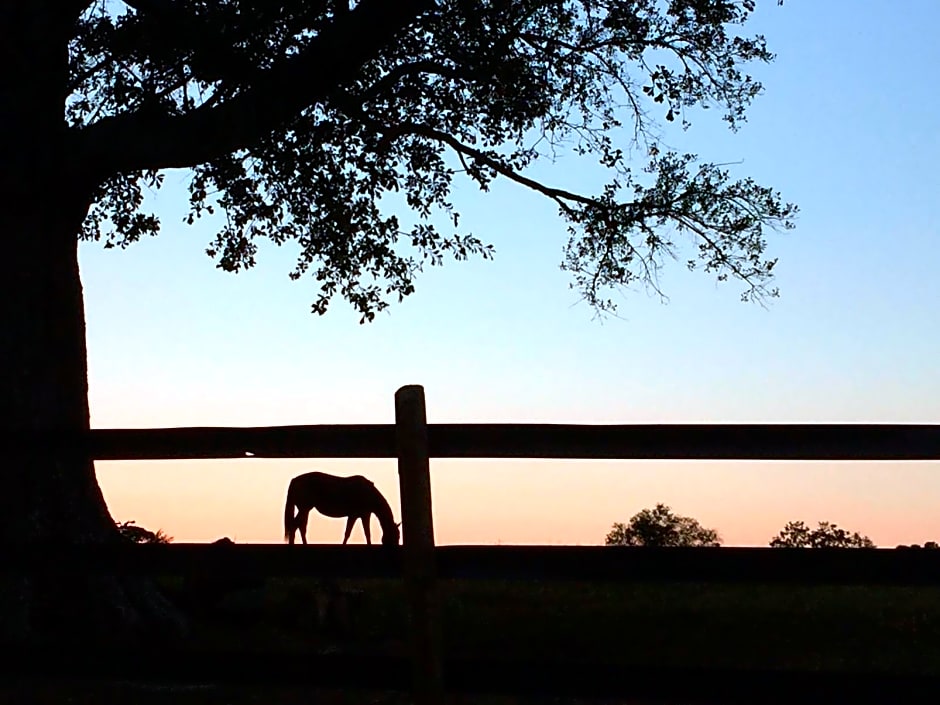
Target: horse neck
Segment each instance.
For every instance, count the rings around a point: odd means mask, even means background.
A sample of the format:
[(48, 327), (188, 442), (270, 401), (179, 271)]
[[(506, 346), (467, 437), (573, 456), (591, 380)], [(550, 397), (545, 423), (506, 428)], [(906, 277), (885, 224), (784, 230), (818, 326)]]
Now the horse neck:
[(393, 514), (390, 506), (385, 498), (380, 493), (376, 492), (373, 504), (373, 512), (376, 516), (382, 528), (383, 532), (391, 530), (395, 525)]

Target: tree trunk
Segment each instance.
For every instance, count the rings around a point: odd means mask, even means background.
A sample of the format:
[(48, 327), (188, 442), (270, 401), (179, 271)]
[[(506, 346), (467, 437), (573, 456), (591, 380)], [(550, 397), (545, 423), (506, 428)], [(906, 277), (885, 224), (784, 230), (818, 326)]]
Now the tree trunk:
[[(70, 431), (89, 429), (85, 327), (75, 224), (61, 217), (69, 196), (46, 192), (42, 196), (50, 202), (46, 209), (1, 209), (0, 230), (5, 236), (5, 274), (0, 279), (0, 423), (15, 433)], [(155, 627), (172, 632), (183, 628), (180, 618), (149, 582), (138, 578), (91, 577), (62, 584), (51, 578), (14, 577), (1, 584), (0, 623), (9, 636), (53, 637), (59, 640), (70, 635), (86, 638), (97, 632), (101, 635), (126, 636)], [(97, 482), (92, 460), (41, 453), (9, 458), (0, 471), (0, 542), (42, 544), (51, 542), (93, 543), (121, 540)]]
[[(82, 291), (78, 263), (78, 234), (94, 193), (94, 183), (72, 159), (63, 117), (64, 91), (68, 74), (67, 33), (54, 2), (8, 4), (0, 12), (0, 121), (5, 126), (0, 136), (0, 238), (3, 243), (0, 287), (0, 433), (75, 432), (89, 429), (85, 327)], [(86, 641), (95, 634), (111, 636), (182, 632), (184, 624), (180, 615), (159, 593), (148, 579), (93, 576), (62, 580), (0, 573), (0, 638), (61, 641), (70, 636)], [(103, 499), (91, 460), (48, 455), (38, 451), (31, 454), (6, 454), (0, 463), (0, 544), (87, 543), (121, 540)]]

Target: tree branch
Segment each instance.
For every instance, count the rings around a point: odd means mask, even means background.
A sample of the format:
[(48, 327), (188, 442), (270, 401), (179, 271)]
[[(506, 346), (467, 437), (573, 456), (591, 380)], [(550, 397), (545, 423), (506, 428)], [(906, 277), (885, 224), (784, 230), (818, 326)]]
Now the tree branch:
[(170, 11), (173, 7), (173, 3), (167, 0), (123, 0), (124, 4), (138, 12), (149, 13), (165, 13)]
[(57, 4), (61, 10), (73, 20), (78, 18), (92, 2), (92, 0), (61, 0)]
[[(137, 112), (106, 118), (78, 132), (76, 136), (78, 157), (98, 180), (115, 173), (148, 169), (185, 168), (243, 149), (281, 127), (310, 105), (326, 100), (342, 83), (353, 79), (364, 64), (376, 57), (398, 32), (434, 6), (434, 0), (362, 0), (355, 9), (339, 17), (301, 53), (260, 74), (247, 90), (217, 106), (202, 106), (182, 116)], [(127, 4), (144, 8), (166, 5), (158, 0), (133, 0)]]
[(470, 157), (503, 176), (515, 182), (552, 199), (565, 211), (570, 213), (574, 211), (569, 202), (575, 202), (588, 205), (593, 204), (594, 200), (576, 193), (554, 187), (547, 186), (538, 181), (524, 176), (482, 151), (461, 142), (449, 134), (425, 126), (413, 126), (409, 131), (444, 143), (456, 152)]
[(470, 81), (478, 79), (477, 75), (459, 66), (449, 66), (433, 59), (423, 59), (408, 63), (401, 64), (393, 68), (374, 83), (366, 90), (357, 93), (355, 97), (360, 103), (364, 103), (381, 95), (385, 91), (394, 86), (396, 82), (410, 75), (419, 73), (432, 74), (455, 81), (464, 80)]
[[(573, 212), (570, 202), (585, 204), (596, 203), (593, 199), (567, 190), (551, 187), (524, 176), (483, 151), (467, 145), (448, 133), (418, 123), (403, 123), (390, 127), (383, 125), (362, 113), (356, 110), (356, 117), (369, 125), (388, 139), (392, 139), (409, 134), (418, 135), (443, 143), (452, 149), (462, 159), (465, 155), (508, 179), (546, 196), (557, 203), (566, 212)], [(347, 102), (342, 105), (346, 113), (352, 111), (352, 105)]]

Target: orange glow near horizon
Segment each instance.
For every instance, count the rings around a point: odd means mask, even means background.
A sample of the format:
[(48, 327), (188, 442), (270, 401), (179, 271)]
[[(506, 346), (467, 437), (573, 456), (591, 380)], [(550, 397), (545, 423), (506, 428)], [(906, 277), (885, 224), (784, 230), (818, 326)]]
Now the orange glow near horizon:
[[(917, 490), (940, 476), (939, 462), (800, 462), (493, 460), (432, 460), (432, 486), (436, 543), (441, 544), (602, 544), (613, 522), (625, 522), (638, 511), (661, 502), (719, 532), (726, 546), (765, 546), (787, 521), (831, 521), (850, 531), (859, 531), (883, 547), (940, 539), (940, 520), (929, 493)], [(364, 474), (374, 481), (400, 519), (398, 483), (395, 460), (247, 459), (243, 460), (143, 461), (97, 462), (98, 477), (113, 517), (118, 521), (133, 520), (150, 530), (162, 529), (177, 542), (207, 542), (225, 536), (242, 543), (281, 543), (284, 494), (291, 476), (315, 469), (340, 475)], [(344, 521), (312, 514), (308, 536), (312, 543), (339, 543)], [(354, 543), (365, 542), (358, 524), (350, 540)], [(887, 485), (904, 488), (887, 497), (882, 489)], [(373, 537), (382, 535), (373, 518)]]

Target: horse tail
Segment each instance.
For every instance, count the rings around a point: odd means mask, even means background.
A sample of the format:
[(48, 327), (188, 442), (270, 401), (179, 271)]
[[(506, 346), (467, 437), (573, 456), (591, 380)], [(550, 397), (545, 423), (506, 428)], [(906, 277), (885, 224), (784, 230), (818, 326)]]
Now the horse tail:
[(294, 518), (295, 498), (294, 500), (295, 487), (294, 480), (291, 480), (288, 489), (284, 511), (284, 536), (285, 540), (289, 540), (294, 529)]

